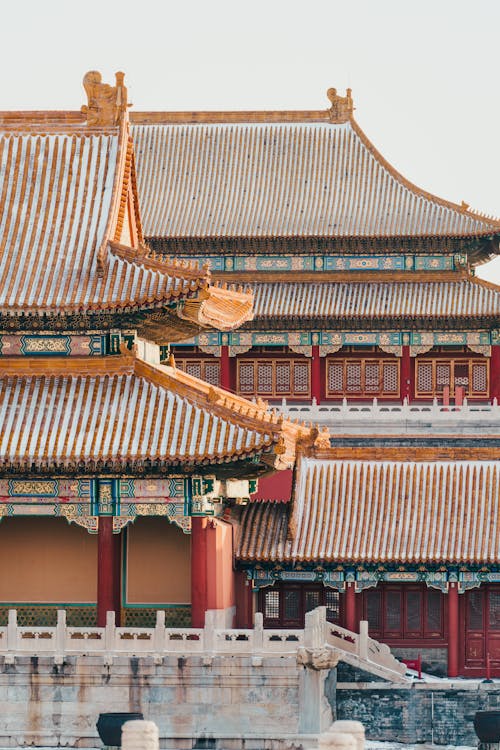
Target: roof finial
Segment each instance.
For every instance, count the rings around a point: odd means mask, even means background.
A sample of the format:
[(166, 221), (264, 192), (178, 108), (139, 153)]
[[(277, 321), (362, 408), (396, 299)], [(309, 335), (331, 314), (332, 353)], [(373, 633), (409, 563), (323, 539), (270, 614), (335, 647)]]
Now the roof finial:
[(87, 115), (87, 122), (89, 126), (115, 126), (120, 123), (127, 109), (130, 105), (127, 101), (127, 89), (124, 84), (124, 72), (115, 73), (116, 86), (112, 86), (102, 83), (102, 74), (98, 71), (88, 71), (83, 78), (83, 85), (87, 94), (88, 104), (81, 107), (82, 113)]
[(348, 121), (352, 116), (354, 109), (353, 101), (351, 96), (352, 90), (349, 88), (346, 89), (346, 96), (344, 97), (338, 96), (336, 88), (329, 88), (327, 91), (327, 96), (332, 105), (329, 110), (330, 121), (333, 123), (343, 123)]

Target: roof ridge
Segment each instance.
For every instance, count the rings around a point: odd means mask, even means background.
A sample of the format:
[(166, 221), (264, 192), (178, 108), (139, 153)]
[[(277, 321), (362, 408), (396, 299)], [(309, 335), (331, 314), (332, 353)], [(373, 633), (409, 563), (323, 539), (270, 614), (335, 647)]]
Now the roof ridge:
[[(330, 461), (376, 463), (435, 463), (449, 461), (453, 463), (500, 461), (499, 449), (483, 443), (481, 446), (450, 446), (442, 445), (438, 447), (428, 446), (397, 446), (397, 458), (389, 457), (394, 455), (394, 449), (386, 446), (331, 446), (327, 448), (318, 448), (310, 455), (304, 458), (304, 460)], [(499, 436), (490, 435), (485, 438), (494, 439)]]
[(1, 356), (0, 361), (0, 377), (12, 376), (17, 377), (26, 377), (31, 376), (40, 378), (57, 376), (80, 377), (87, 375), (96, 375), (109, 376), (117, 374), (133, 374), (134, 370), (135, 353), (129, 350), (121, 350), (119, 355), (110, 355), (90, 357), (86, 355), (78, 355), (66, 357), (42, 356), (31, 357), (27, 356)]
[(329, 109), (321, 110), (250, 110), (169, 112), (139, 112), (131, 113), (131, 121), (140, 124), (146, 124), (158, 122), (179, 122), (185, 124), (198, 122), (202, 123), (249, 122), (328, 122), (338, 124), (342, 124), (348, 121), (354, 109), (350, 88), (347, 89), (345, 98), (339, 95), (336, 88), (330, 87), (326, 93), (331, 105)]
[[(73, 134), (75, 126), (80, 126), (85, 132), (89, 131), (89, 135), (95, 131), (95, 128), (88, 128), (84, 114), (80, 111), (76, 110), (20, 110), (6, 111), (0, 111), (0, 129), (25, 132), (36, 132), (39, 130), (62, 128), (64, 126), (71, 126), (71, 131)], [(100, 130), (110, 130), (110, 127), (102, 128), (101, 126)]]
[(97, 274), (99, 277), (103, 277), (107, 258), (107, 252), (109, 243), (115, 234), (119, 219), (123, 187), (123, 184), (126, 179), (128, 147), (128, 126), (126, 115), (120, 122), (118, 146), (118, 150), (112, 192), (109, 209), (108, 218), (100, 247), (96, 250)]
[(221, 124), (261, 122), (265, 123), (308, 122), (330, 122), (329, 109), (320, 110), (246, 110), (208, 111), (146, 111), (142, 112), (134, 111), (129, 113), (131, 125), (164, 124)]
[(304, 423), (296, 423), (283, 417), (275, 408), (269, 410), (267, 402), (259, 400), (255, 403), (205, 382), (176, 368), (173, 356), (171, 356), (171, 365), (160, 365), (147, 362), (136, 355), (134, 366), (136, 374), (152, 377), (168, 388), (175, 389), (179, 396), (225, 419), (240, 421), (242, 427), (264, 434), (270, 433), (269, 446), (273, 444), (281, 464), (275, 468), (288, 468), (293, 464), (298, 443), (305, 446), (313, 445), (317, 441), (318, 446), (324, 444), (325, 434), (312, 426)]
[(235, 412), (247, 422), (249, 427), (274, 432), (278, 432), (282, 424), (277, 414), (267, 410), (267, 404), (254, 404), (248, 400), (230, 393), (219, 387), (211, 385), (202, 380), (177, 369), (172, 356), (170, 365), (153, 364), (136, 356), (134, 365), (136, 373), (143, 375), (147, 374), (162, 381), (169, 387), (173, 384), (180, 386), (181, 396), (205, 408)]
[(203, 282), (200, 287), (205, 286), (210, 282), (211, 274), (208, 264), (204, 264), (200, 266), (196, 259), (188, 259), (172, 257), (166, 257), (162, 254), (157, 253), (145, 246), (135, 248), (110, 240), (108, 244), (111, 252), (118, 257), (124, 260), (138, 264), (150, 270), (162, 271), (170, 275), (182, 275), (178, 272), (183, 272), (184, 277), (193, 279), (203, 277)]

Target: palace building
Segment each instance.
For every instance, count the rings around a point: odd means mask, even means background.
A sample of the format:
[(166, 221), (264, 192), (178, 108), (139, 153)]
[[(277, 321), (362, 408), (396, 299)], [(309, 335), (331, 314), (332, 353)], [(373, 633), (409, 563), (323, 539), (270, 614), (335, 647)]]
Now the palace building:
[(426, 666), (455, 674), (483, 674), (487, 663), (500, 675), (500, 555), (498, 462), (500, 422), (496, 402), (500, 394), (500, 288), (475, 277), (474, 269), (498, 253), (500, 222), (434, 196), (411, 184), (384, 159), (354, 120), (352, 95), (328, 90), (329, 107), (319, 111), (253, 112), (152, 112), (131, 114), (144, 233), (156, 253), (209, 264), (216, 280), (243, 283), (254, 295), (254, 317), (235, 331), (204, 332), (172, 347), (178, 367), (241, 396), (268, 400), (286, 414), (329, 426), (332, 447), (300, 456), (294, 476), (289, 471), (262, 479), (251, 503), (233, 513), (239, 529), (235, 560), (254, 591), (253, 607), (263, 612), (267, 627), (302, 627), (305, 611), (323, 603), (331, 619), (356, 632), (360, 618), (369, 620), (370, 633), (409, 659), (422, 655)]
[(329, 619), (354, 632), (367, 619), (371, 634), (408, 660), (422, 655), (426, 668), (457, 675), (500, 674), (500, 287), (476, 278), (474, 269), (499, 253), (500, 222), (424, 192), (400, 175), (379, 153), (355, 121), (352, 97), (328, 90), (329, 106), (315, 112), (129, 112), (122, 73), (110, 87), (93, 71), (83, 79), (89, 103), (79, 112), (0, 113), (0, 243), (0, 466), (0, 618), (15, 606), (21, 623), (52, 622), (57, 608), (67, 608), (68, 623), (103, 623), (110, 609), (126, 624), (151, 624), (158, 609), (165, 609), (169, 624), (201, 626), (207, 609), (218, 610), (224, 623), (251, 628), (254, 611), (262, 611), (266, 627), (303, 627), (305, 612), (324, 604)]
[(235, 591), (232, 563), (232, 526), (223, 518), (227, 506), (247, 501), (254, 478), (267, 471), (293, 467), (297, 440), (315, 440), (319, 436), (268, 411), (261, 402), (253, 403), (182, 372), (172, 360), (160, 365), (158, 344), (185, 338), (204, 330), (231, 330), (252, 318), (253, 293), (213, 281), (207, 265), (159, 257), (144, 242), (123, 74), (117, 74), (116, 87), (102, 84), (100, 74), (91, 71), (84, 78), (89, 103), (79, 112), (0, 113), (0, 173), (2, 262), (0, 269), (0, 584), (1, 618), (6, 621), (8, 608), (16, 608), (20, 624), (53, 624), (57, 608), (66, 607), (69, 624), (104, 624), (109, 610), (130, 625), (153, 622), (158, 608), (167, 609), (167, 622), (187, 625), (210, 607), (234, 615)]

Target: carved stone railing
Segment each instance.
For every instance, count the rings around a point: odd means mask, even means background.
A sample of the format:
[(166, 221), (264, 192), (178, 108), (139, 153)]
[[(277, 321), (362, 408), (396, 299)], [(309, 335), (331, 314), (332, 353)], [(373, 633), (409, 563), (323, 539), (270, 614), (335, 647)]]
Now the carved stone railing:
[(168, 655), (190, 656), (201, 655), (209, 662), (213, 656), (240, 655), (255, 657), (257, 667), (262, 656), (297, 654), (299, 663), (304, 663), (304, 651), (312, 655), (321, 662), (321, 652), (336, 652), (336, 658), (368, 670), (374, 668), (378, 675), (381, 670), (388, 679), (400, 679), (406, 668), (392, 656), (388, 647), (369, 638), (367, 622), (360, 622), (360, 634), (352, 633), (326, 621), (326, 608), (320, 607), (306, 615), (306, 621), (304, 630), (264, 629), (262, 613), (256, 613), (254, 629), (237, 629), (216, 627), (217, 613), (213, 611), (206, 612), (205, 628), (170, 628), (165, 626), (165, 613), (159, 610), (155, 628), (131, 628), (115, 626), (114, 612), (108, 612), (106, 627), (67, 627), (65, 610), (59, 610), (56, 627), (35, 627), (17, 626), (16, 610), (9, 610), (8, 626), (0, 628), (0, 654), (4, 656), (7, 663), (13, 663), (18, 656), (52, 656), (56, 663), (62, 664), (65, 657), (77, 655), (102, 656), (106, 663), (112, 663), (113, 657), (150, 655), (159, 660)]
[(368, 632), (368, 622), (360, 621), (360, 633), (358, 634), (343, 628), (326, 620), (326, 608), (320, 607), (306, 614), (306, 623), (304, 643), (305, 647), (313, 650), (320, 648), (322, 644), (339, 652), (341, 660), (361, 669), (372, 672), (380, 676), (393, 681), (405, 681), (406, 666), (395, 658), (392, 654), (389, 647), (369, 637)]
[(406, 425), (412, 430), (418, 429), (419, 424), (428, 429), (429, 424), (444, 428), (449, 426), (467, 431), (468, 427), (472, 428), (478, 424), (496, 429), (500, 428), (500, 407), (495, 399), (491, 403), (469, 403), (465, 398), (463, 405), (444, 405), (435, 399), (432, 403), (407, 403), (398, 403), (380, 402), (375, 398), (371, 403), (350, 402), (346, 399), (339, 403), (325, 403), (318, 405), (314, 398), (311, 403), (292, 403), (283, 399), (278, 408), (283, 415), (292, 419), (297, 418), (302, 421), (308, 421), (318, 424), (332, 425), (336, 433), (366, 431), (367, 419), (371, 425), (377, 424), (388, 429), (393, 426), (400, 430)]
[(56, 627), (22, 627), (17, 625), (16, 610), (9, 610), (9, 620), (7, 627), (0, 627), (0, 653), (7, 658), (25, 655), (49, 655), (60, 661), (64, 656), (78, 654), (114, 656), (126, 654), (130, 655), (201, 654), (250, 654), (254, 653), (281, 654), (295, 652), (304, 639), (304, 630), (263, 630), (262, 613), (256, 613), (254, 629), (234, 629), (214, 627), (214, 612), (207, 612), (205, 628), (178, 628), (165, 626), (165, 613), (158, 610), (155, 628), (116, 627), (114, 612), (107, 612), (107, 622), (105, 627), (67, 627), (65, 610), (58, 610)]

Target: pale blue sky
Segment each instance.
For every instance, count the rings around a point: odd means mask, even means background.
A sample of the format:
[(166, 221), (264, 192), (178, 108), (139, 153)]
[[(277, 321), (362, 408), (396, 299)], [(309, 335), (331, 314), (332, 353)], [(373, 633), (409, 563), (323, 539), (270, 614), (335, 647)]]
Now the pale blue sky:
[[(441, 196), (459, 202), (463, 199), (479, 210), (500, 216), (500, 71), (499, 56), (500, 2), (496, 0), (307, 0), (120, 0), (86, 0), (78, 3), (67, 0), (27, 0), (15, 3), (3, 1), (0, 58), (3, 72), (2, 109), (79, 108), (85, 99), (80, 80), (87, 69), (100, 69), (110, 82), (115, 70), (124, 69), (134, 109), (195, 109), (326, 108), (326, 88), (352, 86), (357, 121), (386, 158), (411, 181)], [(500, 284), (500, 258), (493, 269), (484, 267), (479, 272)]]

